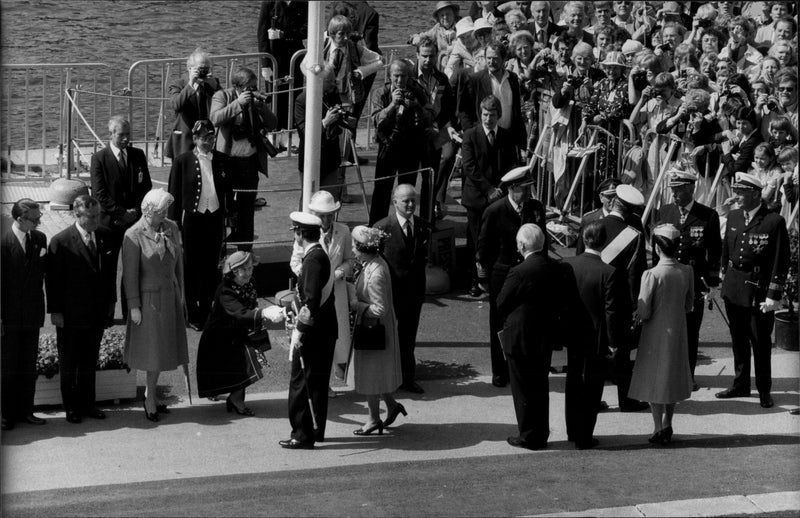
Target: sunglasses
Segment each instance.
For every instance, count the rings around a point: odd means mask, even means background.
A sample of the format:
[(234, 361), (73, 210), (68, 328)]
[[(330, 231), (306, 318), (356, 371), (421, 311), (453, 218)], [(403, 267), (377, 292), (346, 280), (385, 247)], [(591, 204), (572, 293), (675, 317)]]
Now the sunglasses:
[(793, 87), (779, 87), (776, 89), (780, 92), (790, 92), (794, 91), (795, 88)]

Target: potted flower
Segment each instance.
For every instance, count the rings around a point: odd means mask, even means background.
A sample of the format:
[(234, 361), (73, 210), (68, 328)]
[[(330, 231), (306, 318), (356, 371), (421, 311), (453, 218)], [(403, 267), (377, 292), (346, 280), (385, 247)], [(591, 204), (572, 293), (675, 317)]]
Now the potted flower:
[(775, 315), (775, 337), (776, 345), (784, 349), (797, 351), (800, 347), (798, 340), (798, 316), (797, 312), (798, 294), (798, 231), (796, 227), (789, 230), (790, 256), (790, 263), (784, 288), (783, 305), (786, 309), (777, 311)]
[[(96, 401), (103, 401), (136, 398), (136, 375), (123, 361), (125, 338), (125, 331), (106, 329), (102, 337), (96, 369)], [(41, 335), (39, 339), (39, 354), (37, 360), (37, 378), (34, 405), (62, 405), (60, 388), (59, 361), (55, 334), (50, 333)]]

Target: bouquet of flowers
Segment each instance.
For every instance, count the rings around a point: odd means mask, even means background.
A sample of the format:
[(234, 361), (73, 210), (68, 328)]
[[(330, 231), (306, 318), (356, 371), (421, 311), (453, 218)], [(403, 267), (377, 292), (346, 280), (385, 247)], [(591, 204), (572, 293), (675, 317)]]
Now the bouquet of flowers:
[[(130, 373), (130, 368), (125, 364), (123, 359), (125, 343), (125, 331), (105, 329), (100, 347), (96, 370), (106, 370), (125, 369)], [(39, 336), (39, 347), (36, 367), (38, 375), (42, 375), (49, 379), (59, 373), (59, 358), (56, 343), (56, 334), (48, 333)]]

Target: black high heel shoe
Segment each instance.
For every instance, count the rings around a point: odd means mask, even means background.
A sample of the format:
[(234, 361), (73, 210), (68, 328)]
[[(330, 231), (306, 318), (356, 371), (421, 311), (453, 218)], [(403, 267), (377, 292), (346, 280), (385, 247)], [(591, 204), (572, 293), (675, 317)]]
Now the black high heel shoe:
[(661, 431), (662, 436), (661, 437), (661, 444), (663, 445), (667, 445), (671, 443), (671, 441), (673, 434), (673, 430), (671, 426), (666, 428)]
[(652, 435), (648, 440), (649, 443), (654, 444), (660, 443), (662, 442), (663, 434), (663, 430), (661, 430)]
[(398, 416), (402, 412), (403, 416), (407, 416), (407, 412), (403, 405), (398, 403), (392, 410), (387, 416), (387, 417), (383, 422), (384, 427), (388, 427), (392, 425)]
[(383, 435), (384, 422), (378, 419), (378, 422), (370, 427), (366, 429), (360, 428), (353, 431), (353, 434), (358, 436), (365, 435), (371, 435), (377, 428), (378, 432), (378, 435)]
[(143, 400), (143, 407), (146, 418), (147, 419), (152, 422), (158, 422), (159, 420), (157, 411), (152, 413), (148, 412), (146, 405), (146, 400)]
[(255, 416), (254, 412), (246, 406), (242, 409), (240, 409), (231, 401), (229, 397), (226, 400), (226, 408), (228, 413), (235, 411), (239, 415), (246, 416), (250, 417)]

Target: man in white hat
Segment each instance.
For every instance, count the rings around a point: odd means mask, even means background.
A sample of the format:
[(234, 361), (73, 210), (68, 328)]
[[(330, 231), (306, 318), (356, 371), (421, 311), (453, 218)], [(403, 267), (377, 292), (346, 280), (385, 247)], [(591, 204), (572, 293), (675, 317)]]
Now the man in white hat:
[[(312, 195), (308, 208), (311, 213), (321, 219), (321, 236), (319, 242), (329, 258), (333, 280), (333, 288), (338, 326), (338, 336), (335, 349), (334, 360), (335, 376), (339, 379), (343, 379), (344, 373), (350, 350), (349, 314), (347, 290), (345, 278), (352, 270), (354, 261), (351, 243), (351, 233), (346, 224), (334, 221), (335, 216), (341, 207), (341, 203), (335, 200), (332, 194), (325, 190), (316, 192)], [(302, 263), (305, 249), (295, 241), (290, 262), (291, 271), (299, 278), (302, 274)]]
[(290, 343), (290, 353), (292, 364), (288, 399), (289, 417), (292, 430), (290, 439), (278, 441), (281, 447), (289, 449), (313, 449), (315, 443), (324, 441), (328, 403), (328, 384), (338, 330), (330, 262), (320, 243), (322, 221), (318, 216), (302, 212), (292, 212), (290, 216), (293, 223), (295, 242), (303, 248), (302, 272), (298, 279), (297, 296), (299, 300), (295, 324)]
[(722, 294), (729, 322), (735, 366), (735, 376), (731, 387), (715, 395), (722, 399), (750, 396), (750, 351), (752, 347), (756, 382), (762, 408), (771, 408), (774, 404), (771, 395), (771, 337), (774, 321), (774, 311), (779, 309), (789, 264), (789, 244), (786, 224), (783, 217), (768, 210), (761, 197), (763, 185), (756, 176), (737, 172), (732, 186), (739, 208), (729, 212), (722, 248)]
[[(615, 188), (616, 197), (612, 203), (611, 213), (601, 220), (606, 232), (607, 244), (600, 254), (603, 262), (627, 273), (630, 309), (636, 307), (642, 274), (646, 268), (646, 252), (643, 232), (639, 231), (627, 222), (633, 213), (634, 208), (644, 206), (644, 197), (638, 189), (629, 185), (620, 185)], [(627, 340), (622, 340), (614, 359), (614, 371), (617, 383), (619, 406), (621, 412), (633, 412), (648, 409), (648, 404), (627, 398), (631, 374), (630, 350), (633, 345), (633, 336)]]
[[(528, 175), (529, 169), (526, 165), (511, 170), (502, 177), (501, 184), (508, 194), (491, 204), (484, 212), (476, 249), (476, 267), (481, 288), (489, 293), (490, 311), (490, 344), (492, 368), (492, 384), (497, 387), (504, 387), (509, 381), (508, 367), (497, 334), (503, 327), (503, 319), (497, 308), (496, 301), (510, 268), (521, 262), (522, 258), (518, 252), (516, 238), (517, 232), (524, 223), (535, 223), (547, 237), (545, 225), (545, 209), (541, 202), (530, 197), (530, 185), (532, 181)], [(547, 243), (545, 238), (545, 245), (540, 254), (547, 255)]]
[[(674, 257), (680, 262), (693, 267), (695, 300), (692, 312), (686, 315), (690, 368), (694, 379), (700, 331), (706, 300), (705, 294), (719, 285), (719, 274), (721, 245), (719, 216), (715, 210), (694, 200), (694, 193), (697, 175), (689, 171), (671, 170), (669, 178), (669, 186), (672, 192), (673, 203), (661, 206), (656, 218), (657, 224), (672, 224), (680, 233), (678, 248)], [(693, 389), (698, 391), (698, 384), (693, 380)], [(658, 255), (654, 254), (654, 266), (658, 261)]]

